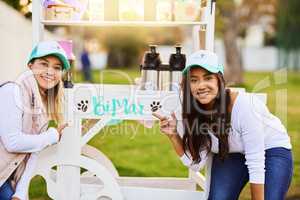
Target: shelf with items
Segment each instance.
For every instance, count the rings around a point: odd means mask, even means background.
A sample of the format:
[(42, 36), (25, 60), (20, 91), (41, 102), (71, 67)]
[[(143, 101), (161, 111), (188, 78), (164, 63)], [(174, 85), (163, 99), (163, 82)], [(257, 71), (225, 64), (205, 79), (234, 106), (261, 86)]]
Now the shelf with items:
[(208, 22), (199, 22), (179, 21), (70, 21), (50, 20), (42, 20), (41, 23), (48, 26), (100, 26), (98, 27), (104, 26), (102, 27), (109, 26), (122, 26), (129, 27), (133, 26), (152, 27), (161, 27), (159, 26), (166, 27), (186, 26), (193, 25), (206, 26)]
[(190, 25), (201, 25), (206, 23), (210, 11), (209, 6), (206, 0), (44, 0), (41, 6), (41, 13), (40, 20), (46, 25), (57, 25), (64, 24), (62, 25), (107, 26), (167, 26)]
[[(206, 49), (213, 50), (214, 31), (215, 19), (215, 0), (60, 0), (60, 1), (68, 4), (64, 6), (58, 5), (57, 12), (52, 11), (55, 7), (34, 1), (33, 7), (40, 12), (35, 12), (33, 18), (34, 24), (34, 43), (36, 43), (43, 38), (43, 34), (44, 26), (57, 26), (110, 27), (184, 27), (188, 26), (193, 27), (193, 40), (194, 50), (201, 49)], [(85, 5), (78, 9), (74, 3), (75, 1), (80, 2), (85, 2)], [(125, 1), (131, 3), (127, 8), (121, 8)], [(185, 11), (186, 8), (178, 8), (186, 3), (191, 7)], [(133, 1), (143, 2), (134, 6)], [(126, 14), (132, 7), (133, 14)], [(194, 14), (192, 15), (186, 14), (187, 10)], [(173, 2), (173, 6), (167, 6), (167, 4)], [(50, 8), (50, 13), (47, 14), (47, 8)], [(165, 10), (168, 10), (168, 17), (167, 15)], [(180, 10), (178, 13), (176, 9)], [(50, 18), (46, 16), (52, 16)]]

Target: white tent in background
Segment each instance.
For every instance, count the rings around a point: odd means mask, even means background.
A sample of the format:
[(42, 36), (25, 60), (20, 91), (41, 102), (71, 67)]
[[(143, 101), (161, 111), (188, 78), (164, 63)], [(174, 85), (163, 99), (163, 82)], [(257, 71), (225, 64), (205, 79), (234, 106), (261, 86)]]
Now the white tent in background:
[[(0, 1), (0, 83), (9, 80), (14, 80), (20, 73), (26, 69), (26, 61), (28, 57), (32, 47), (32, 25), (31, 21), (27, 19), (22, 15), (2, 1)], [(55, 39), (55, 36), (48, 32), (44, 35), (46, 39)]]

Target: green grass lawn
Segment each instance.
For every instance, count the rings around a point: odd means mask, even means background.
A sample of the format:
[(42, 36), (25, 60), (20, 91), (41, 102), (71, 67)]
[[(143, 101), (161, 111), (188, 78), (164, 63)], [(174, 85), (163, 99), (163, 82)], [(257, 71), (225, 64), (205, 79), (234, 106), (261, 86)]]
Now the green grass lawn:
[[(159, 133), (158, 125), (157, 124), (151, 129), (147, 129), (136, 122), (132, 121), (124, 121), (123, 123), (105, 128), (101, 133), (94, 137), (89, 143), (96, 147), (106, 154), (113, 162), (117, 168), (120, 175), (125, 176), (143, 176), (152, 177), (150, 176), (182, 177), (187, 176), (187, 169), (181, 163), (172, 148), (166, 137)], [(287, 117), (287, 121), (288, 131), (292, 139), (294, 158), (294, 175), (292, 184), (289, 193), (289, 197), (298, 195), (300, 199), (300, 145), (299, 141), (300, 119), (299, 97), (300, 87), (300, 73), (288, 73), (287, 81), (280, 82), (282, 78), (278, 81), (278, 77), (272, 73), (251, 73), (245, 73), (245, 86), (248, 91), (252, 91), (265, 83), (269, 80), (266, 88), (261, 89), (255, 92), (263, 92), (268, 94), (268, 106), (274, 114), (276, 111), (276, 96), (280, 96), (280, 92), (287, 91)], [(96, 71), (92, 74), (95, 82), (101, 82), (113, 84), (133, 84), (132, 80), (140, 75), (138, 71), (126, 71), (113, 73), (106, 71), (102, 72)], [(36, 200), (48, 199), (46, 194), (44, 181), (39, 177), (35, 177), (31, 184), (30, 191), (30, 198)], [(250, 199), (249, 190), (248, 185), (242, 195), (242, 200)], [(77, 82), (81, 82), (83, 76), (79, 73), (75, 73), (74, 78)], [(278, 116), (283, 119), (285, 116)]]

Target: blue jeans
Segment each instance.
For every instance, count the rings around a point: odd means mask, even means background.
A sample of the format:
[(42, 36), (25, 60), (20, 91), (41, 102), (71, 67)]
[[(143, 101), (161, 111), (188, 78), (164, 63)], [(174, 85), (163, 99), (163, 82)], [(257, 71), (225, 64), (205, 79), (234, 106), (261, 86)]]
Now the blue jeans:
[(0, 200), (11, 200), (12, 197), (14, 193), (12, 186), (11, 188), (10, 180), (7, 180), (0, 188)]
[[(241, 192), (244, 187), (249, 180), (249, 176), (247, 167), (245, 164), (245, 155), (238, 153), (231, 153), (228, 157), (223, 163), (218, 156), (214, 156), (212, 165), (211, 174), (211, 182), (210, 187), (209, 200), (238, 200)], [(265, 200), (284, 200), (287, 192), (290, 185), (293, 173), (293, 160), (291, 150), (284, 148), (274, 148), (266, 150), (265, 155), (265, 181), (264, 190)]]

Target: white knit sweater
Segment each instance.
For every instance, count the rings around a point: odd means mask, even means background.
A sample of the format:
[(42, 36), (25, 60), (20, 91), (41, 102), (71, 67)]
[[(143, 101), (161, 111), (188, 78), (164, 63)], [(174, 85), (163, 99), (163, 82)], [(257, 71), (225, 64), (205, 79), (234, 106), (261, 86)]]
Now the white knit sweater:
[[(265, 150), (277, 147), (283, 147), (289, 149), (291, 149), (290, 137), (289, 137), (285, 128), (279, 119), (270, 113), (265, 104), (255, 96), (249, 93), (239, 93), (234, 103), (231, 116), (231, 123), (232, 129), (229, 135), (229, 151), (243, 153), (246, 159), (246, 164), (248, 168), (250, 183), (264, 184), (265, 176)], [(199, 164), (193, 164), (190, 156), (182, 155), (180, 160), (187, 166), (196, 171), (205, 166), (207, 159), (206, 152), (199, 152), (202, 160)], [(216, 136), (209, 132), (212, 142), (211, 153), (218, 153), (218, 140)], [(183, 135), (183, 126), (181, 122), (177, 129), (180, 135)]]

